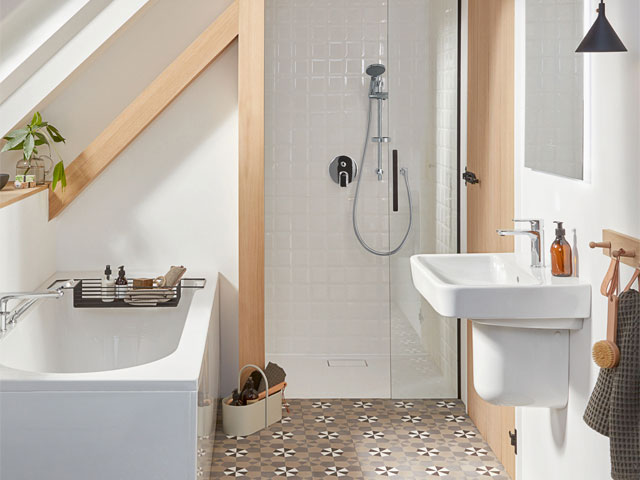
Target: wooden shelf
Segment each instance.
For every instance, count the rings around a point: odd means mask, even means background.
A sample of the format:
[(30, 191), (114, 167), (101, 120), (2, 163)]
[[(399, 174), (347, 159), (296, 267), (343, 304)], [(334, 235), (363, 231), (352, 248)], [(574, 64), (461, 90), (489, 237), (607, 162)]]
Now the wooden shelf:
[(13, 183), (9, 182), (0, 192), (0, 209), (24, 199), (35, 194), (43, 191), (49, 188), (48, 184), (26, 189), (15, 189)]

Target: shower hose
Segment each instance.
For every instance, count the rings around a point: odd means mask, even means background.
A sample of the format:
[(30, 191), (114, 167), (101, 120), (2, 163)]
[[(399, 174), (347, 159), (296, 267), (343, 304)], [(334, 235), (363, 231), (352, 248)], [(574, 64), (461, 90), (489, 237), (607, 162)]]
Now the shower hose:
[[(409, 212), (409, 220), (407, 229), (401, 241), (397, 247), (388, 251), (378, 251), (369, 246), (362, 237), (360, 233), (357, 221), (357, 209), (362, 173), (357, 176), (356, 189), (354, 200), (352, 218), (355, 235), (361, 245), (369, 252), (375, 255), (382, 256), (390, 256), (398, 252), (404, 245), (410, 232), (412, 225), (412, 200), (408, 178), (408, 172), (406, 168), (401, 168), (400, 173), (403, 177), (407, 193)], [(365, 139), (361, 163), (361, 172), (365, 171), (366, 154), (369, 141), (370, 129), (372, 114), (372, 99), (369, 99), (368, 115)]]

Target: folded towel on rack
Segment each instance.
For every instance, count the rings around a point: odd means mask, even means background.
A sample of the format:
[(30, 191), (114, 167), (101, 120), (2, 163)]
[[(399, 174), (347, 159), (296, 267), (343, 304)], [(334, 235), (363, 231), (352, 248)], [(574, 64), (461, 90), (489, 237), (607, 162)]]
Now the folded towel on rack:
[(124, 302), (134, 305), (141, 306), (155, 306), (159, 303), (165, 303), (175, 298), (176, 294), (175, 290), (171, 288), (153, 288), (151, 289), (129, 289), (124, 296)]
[(629, 290), (621, 293), (619, 299), (617, 341), (620, 351), (620, 362), (617, 367), (610, 369), (601, 369), (600, 373), (583, 417), (586, 423), (594, 430), (610, 438), (612, 478), (616, 480), (640, 480), (640, 292), (633, 290)]
[(187, 270), (184, 266), (171, 266), (170, 270), (163, 276), (158, 278), (164, 279), (160, 286), (165, 287), (172, 287), (177, 286)]

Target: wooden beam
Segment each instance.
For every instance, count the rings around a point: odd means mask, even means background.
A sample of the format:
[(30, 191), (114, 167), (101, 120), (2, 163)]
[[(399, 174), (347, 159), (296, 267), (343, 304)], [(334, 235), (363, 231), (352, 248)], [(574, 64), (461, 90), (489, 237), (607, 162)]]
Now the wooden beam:
[(238, 55), (239, 139), (239, 337), (239, 366), (249, 363), (263, 366), (265, 361), (264, 290), (264, 28), (265, 6), (264, 0), (239, 0), (239, 51)]
[(190, 45), (79, 155), (66, 169), (66, 173), (68, 185), (64, 192), (59, 188), (54, 192), (50, 191), (49, 206), (49, 219), (55, 218), (177, 97), (191, 82), (233, 42), (238, 35), (238, 3), (235, 1)]

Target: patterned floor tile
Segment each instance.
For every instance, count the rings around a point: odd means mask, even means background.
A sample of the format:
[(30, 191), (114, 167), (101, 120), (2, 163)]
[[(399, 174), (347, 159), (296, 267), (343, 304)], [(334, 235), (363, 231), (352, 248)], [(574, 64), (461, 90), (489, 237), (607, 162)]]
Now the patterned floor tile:
[(208, 480), (225, 478), (272, 479), (282, 478), (303, 479), (339, 478), (343, 480), (358, 480), (391, 477), (402, 479), (424, 478), (471, 479), (491, 478), (495, 480), (509, 480), (504, 470), (465, 412), (464, 405), (458, 400), (330, 399), (289, 399), (288, 404), (289, 412), (283, 411), (283, 421), (247, 437), (226, 436), (218, 424), (215, 434), (198, 439), (198, 479)]

